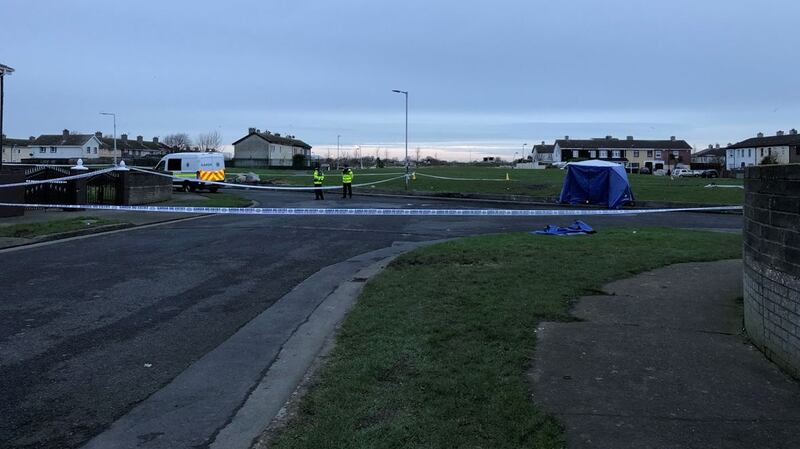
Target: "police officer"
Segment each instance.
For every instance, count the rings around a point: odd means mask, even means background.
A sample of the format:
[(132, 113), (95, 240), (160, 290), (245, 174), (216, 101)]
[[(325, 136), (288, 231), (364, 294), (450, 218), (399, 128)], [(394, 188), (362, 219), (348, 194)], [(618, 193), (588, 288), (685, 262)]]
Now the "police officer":
[(342, 173), (342, 183), (343, 187), (342, 196), (343, 199), (348, 197), (352, 199), (352, 183), (354, 175), (352, 170), (349, 167), (349, 165), (345, 164), (344, 169)]
[(324, 200), (323, 190), (322, 187), (325, 176), (319, 166), (316, 166), (315, 170), (313, 174), (313, 182), (315, 189), (315, 200)]

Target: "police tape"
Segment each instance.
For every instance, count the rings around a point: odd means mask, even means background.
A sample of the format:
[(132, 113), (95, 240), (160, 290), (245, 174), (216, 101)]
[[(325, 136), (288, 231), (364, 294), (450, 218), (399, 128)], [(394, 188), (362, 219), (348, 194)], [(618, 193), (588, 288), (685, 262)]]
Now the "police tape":
[(614, 216), (680, 212), (741, 211), (743, 206), (725, 206), (649, 209), (404, 209), (382, 208), (269, 208), (259, 207), (241, 208), (219, 207), (155, 206), (125, 206), (89, 204), (85, 205), (0, 203), (0, 207), (14, 207), (100, 210), (165, 213), (256, 215), (287, 216), (297, 215), (304, 216), (312, 215), (343, 216), (476, 216), (505, 217), (570, 216)]
[(433, 175), (426, 174), (418, 172), (413, 173), (417, 176), (420, 176), (432, 178), (444, 180), (465, 181), (498, 181), (507, 182), (510, 180), (508, 179), (484, 178), (464, 178), (448, 177)]
[(56, 183), (62, 183), (66, 181), (74, 180), (91, 177), (114, 171), (120, 169), (117, 167), (112, 167), (104, 169), (79, 174), (44, 180), (28, 180), (24, 182), (5, 184), (0, 184), (0, 188), (21, 187), (25, 187), (39, 184)]
[[(132, 168), (129, 170), (170, 178), (175, 181), (184, 182), (198, 182), (204, 185), (215, 185), (224, 187), (261, 190), (307, 191), (320, 189), (323, 190), (341, 190), (343, 186), (329, 186), (321, 187), (299, 186), (276, 186), (262, 185), (240, 184), (217, 181), (203, 181), (192, 178), (190, 179), (174, 176), (169, 174), (156, 172), (137, 168)], [(352, 187), (362, 187), (380, 184), (405, 178), (405, 173), (404, 175), (386, 179), (367, 183), (353, 184)]]

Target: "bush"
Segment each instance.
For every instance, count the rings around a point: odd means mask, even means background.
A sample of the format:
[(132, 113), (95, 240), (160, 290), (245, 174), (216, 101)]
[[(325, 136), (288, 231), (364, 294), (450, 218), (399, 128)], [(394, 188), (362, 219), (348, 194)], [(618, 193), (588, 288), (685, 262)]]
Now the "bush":
[(306, 157), (301, 154), (297, 154), (292, 157), (292, 168), (295, 169), (301, 169), (306, 168)]

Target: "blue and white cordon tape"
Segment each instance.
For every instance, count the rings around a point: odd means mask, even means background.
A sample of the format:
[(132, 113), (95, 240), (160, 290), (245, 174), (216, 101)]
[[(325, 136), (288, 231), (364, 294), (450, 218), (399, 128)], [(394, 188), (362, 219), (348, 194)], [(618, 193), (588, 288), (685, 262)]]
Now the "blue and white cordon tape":
[(295, 215), (360, 216), (476, 216), (509, 217), (564, 216), (610, 216), (678, 212), (735, 211), (742, 210), (742, 206), (728, 206), (685, 208), (643, 209), (469, 209), (410, 209), (388, 208), (268, 208), (260, 207), (244, 208), (210, 207), (160, 206), (127, 206), (105, 205), (30, 204), (0, 203), (0, 207), (56, 208), (62, 209), (113, 210), (120, 211), (174, 213), (250, 215), (265, 215), (282, 216)]

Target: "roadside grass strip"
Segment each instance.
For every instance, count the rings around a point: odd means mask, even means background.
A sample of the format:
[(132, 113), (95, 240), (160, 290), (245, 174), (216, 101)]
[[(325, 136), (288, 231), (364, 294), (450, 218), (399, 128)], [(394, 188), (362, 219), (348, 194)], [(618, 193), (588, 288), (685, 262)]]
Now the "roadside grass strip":
[(741, 236), (734, 234), (647, 228), (602, 230), (596, 235), (567, 238), (514, 234), (467, 238), (427, 247), (400, 257), (369, 283), (340, 330), (335, 347), (313, 381), (308, 394), (298, 403), (297, 414), (275, 440), (276, 448), (389, 448), (412, 447), (437, 448), (564, 448), (560, 423), (540, 410), (525, 378), (535, 353), (537, 323), (542, 320), (570, 320), (568, 309), (571, 300), (598, 290), (607, 282), (674, 263), (741, 258)]
[(86, 229), (115, 224), (121, 224), (122, 222), (116, 220), (112, 220), (93, 217), (75, 217), (70, 219), (57, 220), (35, 223), (29, 223), (10, 225), (0, 225), (0, 237), (28, 238)]

